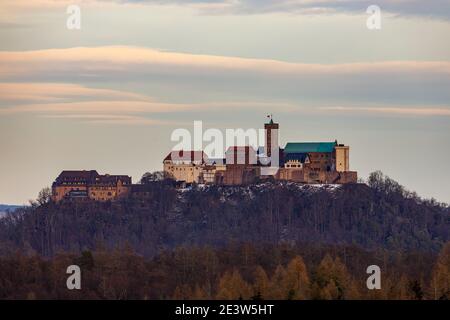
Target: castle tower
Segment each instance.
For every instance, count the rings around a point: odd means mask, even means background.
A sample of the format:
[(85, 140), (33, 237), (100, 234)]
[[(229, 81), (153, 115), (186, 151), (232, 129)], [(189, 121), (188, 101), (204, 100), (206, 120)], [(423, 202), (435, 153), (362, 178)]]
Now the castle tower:
[(266, 116), (270, 119), (270, 121), (264, 125), (265, 131), (265, 147), (264, 151), (266, 156), (271, 157), (272, 153), (272, 147), (273, 147), (278, 150), (278, 134), (279, 124), (273, 122), (273, 116), (271, 115)]
[(335, 147), (336, 167), (336, 171), (341, 172), (347, 172), (350, 170), (349, 167), (349, 146), (346, 146), (342, 144), (337, 144)]

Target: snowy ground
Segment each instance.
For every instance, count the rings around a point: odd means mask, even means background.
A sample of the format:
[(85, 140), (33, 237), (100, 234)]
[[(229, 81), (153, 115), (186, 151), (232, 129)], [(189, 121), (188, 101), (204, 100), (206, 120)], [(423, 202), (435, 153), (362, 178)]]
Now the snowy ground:
[(294, 182), (285, 182), (280, 181), (278, 182), (267, 182), (256, 184), (241, 186), (220, 186), (212, 185), (200, 184), (195, 187), (190, 186), (179, 190), (181, 198), (183, 193), (193, 190), (195, 188), (202, 191), (207, 192), (211, 189), (216, 188), (223, 194), (222, 196), (223, 200), (234, 194), (242, 194), (248, 196), (249, 198), (253, 198), (255, 193), (257, 193), (275, 188), (282, 186), (289, 190), (296, 189), (305, 193), (312, 193), (321, 191), (334, 192), (343, 186), (340, 184), (305, 184)]

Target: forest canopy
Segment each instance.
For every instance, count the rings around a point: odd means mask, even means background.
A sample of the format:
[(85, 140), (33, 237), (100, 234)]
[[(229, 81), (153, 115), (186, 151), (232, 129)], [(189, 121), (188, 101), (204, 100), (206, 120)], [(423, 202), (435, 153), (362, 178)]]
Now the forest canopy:
[[(115, 202), (73, 201), (51, 202), (48, 190), (43, 190), (32, 206), (20, 209), (0, 220), (0, 299), (69, 299), (73, 298), (88, 299), (302, 299), (448, 299), (450, 286), (449, 207), (434, 200), (423, 200), (380, 172), (370, 175), (367, 184), (331, 185), (305, 185), (287, 182), (269, 182), (233, 187), (200, 185), (176, 190), (174, 182), (155, 175), (146, 175), (138, 189), (130, 198)], [(70, 292), (65, 289), (66, 267), (72, 264), (80, 265), (83, 270), (83, 292)], [(383, 271), (382, 290), (368, 291), (365, 282), (367, 278), (366, 267), (373, 264), (379, 265)]]

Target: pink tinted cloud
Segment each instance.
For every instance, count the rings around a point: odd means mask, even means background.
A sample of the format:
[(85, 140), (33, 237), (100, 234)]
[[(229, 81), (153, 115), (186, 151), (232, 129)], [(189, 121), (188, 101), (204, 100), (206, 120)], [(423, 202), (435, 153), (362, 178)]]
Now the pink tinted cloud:
[(325, 111), (331, 111), (339, 113), (364, 113), (375, 114), (416, 116), (450, 116), (450, 107), (442, 107), (438, 108), (434, 107), (428, 107), (424, 106), (420, 107), (409, 107), (405, 106), (401, 107), (395, 106), (388, 106), (366, 107), (362, 107), (339, 106), (335, 107), (321, 107), (318, 109)]
[(255, 59), (235, 57), (169, 52), (146, 48), (117, 46), (109, 47), (82, 47), (63, 49), (53, 49), (30, 51), (0, 52), (0, 79), (6, 79), (10, 77), (26, 77), (42, 73), (68, 73), (83, 74), (97, 76), (111, 72), (146, 73), (150, 74), (156, 70), (163, 73), (194, 74), (199, 72), (214, 73), (239, 73), (306, 76), (304, 75), (319, 75), (386, 74), (394, 74), (434, 73), (450, 75), (450, 61), (394, 61), (363, 63), (324, 64), (314, 64), (296, 63), (265, 59)]

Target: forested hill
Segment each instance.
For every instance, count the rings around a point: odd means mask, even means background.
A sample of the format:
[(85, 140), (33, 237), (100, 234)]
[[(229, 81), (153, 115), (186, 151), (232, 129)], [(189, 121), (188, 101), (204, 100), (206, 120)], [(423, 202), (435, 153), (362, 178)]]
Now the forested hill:
[(152, 257), (162, 249), (169, 249), (180, 246), (202, 245), (221, 246), (231, 243), (248, 242), (258, 244), (270, 243), (325, 244), (352, 244), (367, 249), (384, 248), (396, 251), (420, 251), (437, 252), (449, 238), (450, 207), (431, 200), (422, 200), (412, 193), (406, 191), (396, 182), (379, 174), (371, 175), (367, 184), (317, 186), (275, 182), (236, 187), (201, 186), (183, 190), (176, 190), (169, 181), (151, 182), (142, 187), (143, 192), (121, 202), (103, 203), (90, 201), (53, 203), (46, 198), (28, 208), (21, 209), (0, 221), (0, 255), (18, 249), (50, 256), (62, 251), (80, 251), (98, 246), (115, 247), (128, 244), (138, 253)]

